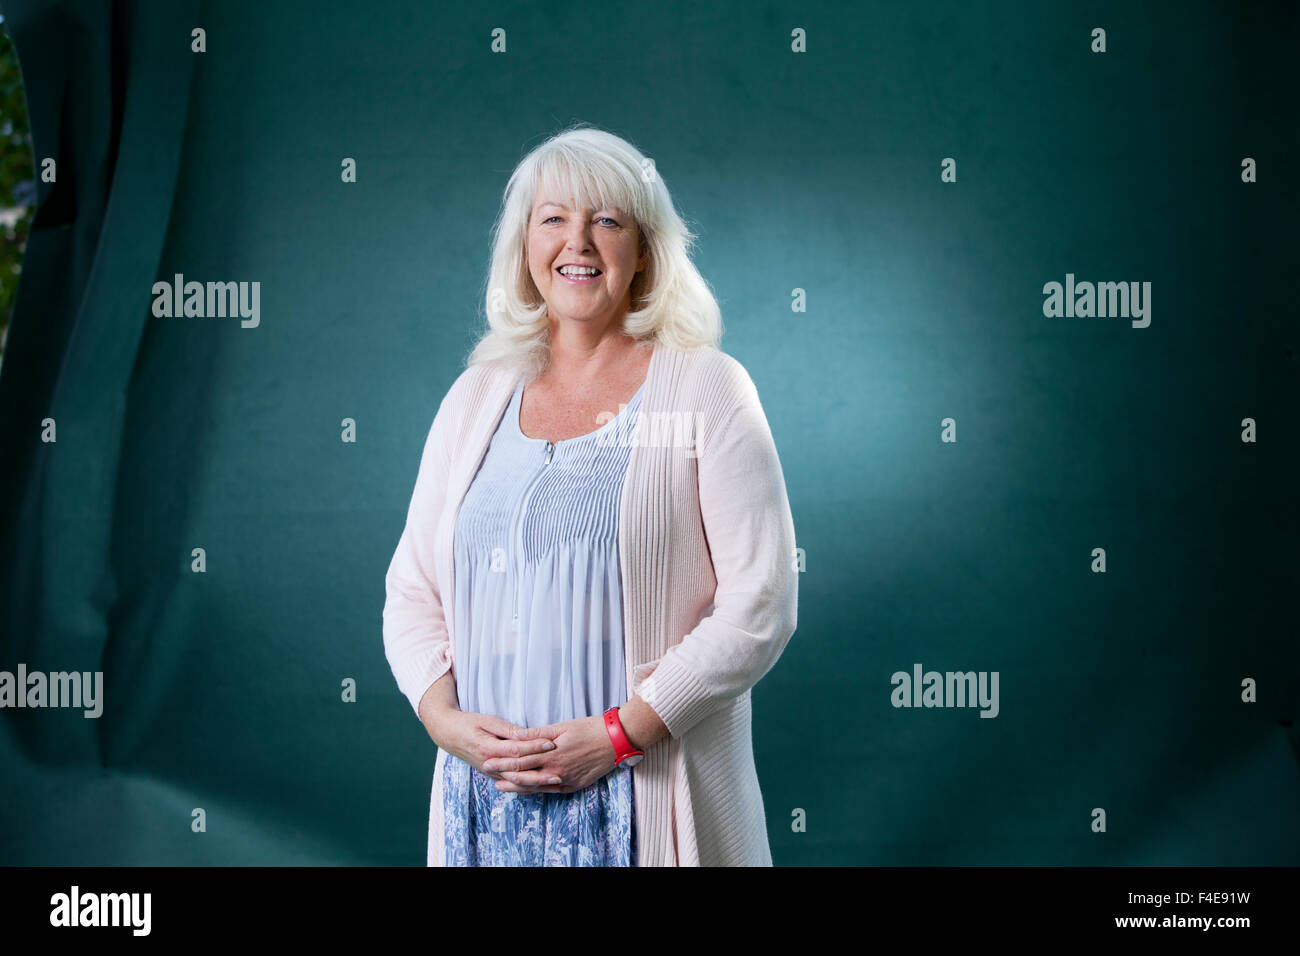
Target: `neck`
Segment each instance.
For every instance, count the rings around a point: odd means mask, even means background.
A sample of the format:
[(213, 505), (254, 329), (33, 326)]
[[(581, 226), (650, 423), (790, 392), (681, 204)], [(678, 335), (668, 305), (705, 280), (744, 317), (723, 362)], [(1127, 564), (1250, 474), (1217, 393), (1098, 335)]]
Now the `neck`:
[(644, 344), (627, 335), (619, 323), (611, 323), (599, 331), (593, 331), (580, 324), (556, 322), (552, 319), (548, 366), (543, 374), (543, 378), (555, 378), (567, 381), (595, 381), (606, 377), (611, 371), (624, 365), (631, 354)]

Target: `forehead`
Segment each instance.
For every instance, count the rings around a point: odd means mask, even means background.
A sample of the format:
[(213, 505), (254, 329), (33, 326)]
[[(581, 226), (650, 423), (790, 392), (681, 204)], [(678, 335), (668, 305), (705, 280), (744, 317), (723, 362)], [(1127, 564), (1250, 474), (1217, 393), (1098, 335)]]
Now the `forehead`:
[[(539, 194), (534, 203), (533, 210), (539, 210), (546, 208), (554, 208), (568, 210), (572, 208), (569, 202), (558, 197), (547, 194)], [(603, 206), (594, 206), (588, 208), (597, 209), (618, 209), (619, 207), (613, 204), (608, 204)]]
[(532, 207), (534, 211), (549, 208), (569, 210), (577, 206), (580, 212), (585, 209), (599, 209), (625, 211), (618, 188), (614, 187), (613, 193), (608, 193), (596, 179), (583, 176), (578, 171), (564, 170), (547, 170), (541, 174), (536, 185)]

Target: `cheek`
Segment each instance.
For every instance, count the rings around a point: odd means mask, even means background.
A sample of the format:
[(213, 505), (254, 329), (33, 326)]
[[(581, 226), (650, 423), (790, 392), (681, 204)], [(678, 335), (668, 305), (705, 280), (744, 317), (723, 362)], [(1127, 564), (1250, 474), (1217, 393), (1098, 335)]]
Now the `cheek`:
[(529, 236), (526, 240), (526, 253), (527, 261), (532, 265), (536, 265), (545, 254), (544, 244), (540, 242), (533, 236)]

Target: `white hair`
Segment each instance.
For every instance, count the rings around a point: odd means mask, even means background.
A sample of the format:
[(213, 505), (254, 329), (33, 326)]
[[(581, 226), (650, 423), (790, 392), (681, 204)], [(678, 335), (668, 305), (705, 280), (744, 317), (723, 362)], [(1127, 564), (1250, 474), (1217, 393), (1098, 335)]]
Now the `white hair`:
[(529, 382), (548, 366), (550, 350), (550, 326), (546, 304), (530, 275), (525, 238), (538, 187), (546, 181), (576, 201), (573, 208), (617, 208), (633, 216), (639, 226), (639, 254), (648, 254), (647, 266), (630, 282), (631, 305), (622, 322), (624, 333), (640, 341), (659, 341), (677, 349), (719, 345), (723, 329), (720, 310), (712, 291), (689, 257), (696, 238), (676, 211), (667, 187), (649, 159), (625, 139), (585, 124), (576, 124), (549, 138), (526, 155), (513, 172), (505, 188), (502, 207), (493, 230), (493, 244), (485, 297), (487, 327), (466, 358), (467, 366), (496, 360), (520, 369)]

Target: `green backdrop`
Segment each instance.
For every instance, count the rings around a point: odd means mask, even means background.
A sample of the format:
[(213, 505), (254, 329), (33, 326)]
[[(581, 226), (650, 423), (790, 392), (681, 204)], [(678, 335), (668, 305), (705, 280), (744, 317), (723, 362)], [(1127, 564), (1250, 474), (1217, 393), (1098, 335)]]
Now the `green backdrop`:
[[(754, 746), (776, 864), (1300, 864), (1297, 582), (1296, 82), (1297, 8), (1294, 4), (645, 4), (593, 9), (586, 4), (8, 2), (2, 6), (25, 72), (37, 163), (54, 158), (57, 180), (42, 183), (0, 385), (3, 513), (0, 670), (103, 671), (103, 716), (67, 709), (0, 709), (0, 864), (423, 864), (434, 748), (395, 686), (382, 649), (383, 575), (398, 540), (428, 425), (480, 323), (489, 231), (507, 176), (526, 150), (575, 120), (623, 134), (650, 156), (700, 237), (697, 260), (724, 308), (726, 349), (754, 376), (782, 457), (799, 544), (806, 554), (796, 635), (754, 694)], [(260, 320), (152, 317), (152, 284), (174, 277), (260, 284)], [(893, 707), (891, 674), (923, 669), (999, 673), (998, 716), (963, 707)], [(1149, 320), (1044, 315), (1045, 283), (1150, 282)], [(192, 548), (205, 549), (206, 573), (191, 571)], [(340, 440), (342, 419), (356, 420), (356, 442)]]

